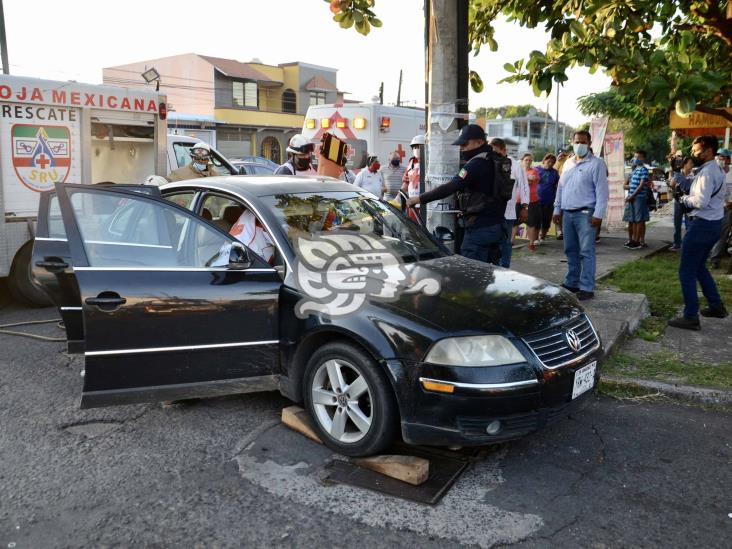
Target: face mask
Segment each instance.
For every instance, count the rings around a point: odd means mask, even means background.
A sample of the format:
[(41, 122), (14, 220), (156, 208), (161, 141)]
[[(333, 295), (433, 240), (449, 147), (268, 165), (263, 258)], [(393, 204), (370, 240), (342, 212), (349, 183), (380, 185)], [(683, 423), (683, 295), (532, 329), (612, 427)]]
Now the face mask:
[(700, 157), (692, 154), (691, 158), (693, 162), (695, 167), (700, 167), (706, 162)]
[(726, 167), (726, 163), (725, 159), (721, 158), (716, 160), (718, 161), (717, 162), (720, 167), (724, 169)]
[(412, 149), (413, 155), (413, 157), (419, 160), (420, 155), (419, 148), (414, 148)]
[(480, 147), (478, 148), (466, 151), (461, 151), (460, 154), (461, 160), (465, 161), (466, 162), (468, 161), (478, 154), (482, 152), (483, 152)]
[(298, 170), (302, 171), (307, 170), (310, 166), (311, 161), (309, 157), (300, 158), (302, 157), (297, 157), (296, 160), (296, 166)]
[(193, 166), (196, 170), (201, 171), (205, 171), (207, 164), (203, 163), (193, 162)]
[(391, 160), (391, 165), (394, 167), (398, 167), (400, 164), (400, 160), (398, 159), (395, 159)]
[(372, 173), (376, 173), (380, 168), (380, 163), (378, 162), (373, 162), (369, 168), (369, 169)]
[(581, 158), (582, 158), (588, 154), (589, 148), (587, 144), (581, 143), (575, 143), (574, 145), (573, 143), (573, 148), (575, 155)]
[(633, 164), (637, 166), (641, 166), (643, 165), (643, 161), (641, 159), (637, 158), (636, 157), (633, 161)]

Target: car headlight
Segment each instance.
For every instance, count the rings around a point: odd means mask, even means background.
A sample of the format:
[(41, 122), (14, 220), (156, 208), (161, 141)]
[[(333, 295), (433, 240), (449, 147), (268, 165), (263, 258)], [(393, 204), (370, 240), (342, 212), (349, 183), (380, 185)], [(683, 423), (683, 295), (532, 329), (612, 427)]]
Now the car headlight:
[(433, 364), (456, 366), (481, 367), (486, 366), (494, 366), (524, 362), (525, 358), (513, 344), (507, 338), (497, 335), (485, 335), (483, 336), (473, 336), (449, 338), (441, 340), (434, 344), (425, 358), (425, 362)]

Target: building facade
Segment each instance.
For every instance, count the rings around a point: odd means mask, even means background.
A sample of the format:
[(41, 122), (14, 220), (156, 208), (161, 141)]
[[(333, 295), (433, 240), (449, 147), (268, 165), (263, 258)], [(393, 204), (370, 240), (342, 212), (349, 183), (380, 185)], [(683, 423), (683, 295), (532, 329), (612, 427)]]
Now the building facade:
[(537, 116), (525, 116), (523, 117), (489, 119), (482, 122), (488, 136), (509, 139), (516, 143), (518, 154), (531, 153), (549, 150), (556, 152), (557, 148), (566, 144), (571, 137), (573, 128), (560, 122), (558, 129), (558, 136), (555, 136), (556, 121), (549, 117)]
[(168, 128), (171, 133), (179, 133), (201, 138), (230, 158), (246, 156), (262, 156), (281, 164), (286, 157), (285, 149), (290, 138), (301, 130), (306, 112), (311, 104), (334, 103), (343, 97), (337, 89), (337, 69), (296, 62), (268, 66), (256, 59), (245, 63), (230, 59), (211, 57), (191, 53), (103, 68), (103, 81), (108, 84), (143, 88), (156, 85), (146, 83), (140, 74), (153, 67), (160, 75), (160, 90), (167, 94), (169, 107)]

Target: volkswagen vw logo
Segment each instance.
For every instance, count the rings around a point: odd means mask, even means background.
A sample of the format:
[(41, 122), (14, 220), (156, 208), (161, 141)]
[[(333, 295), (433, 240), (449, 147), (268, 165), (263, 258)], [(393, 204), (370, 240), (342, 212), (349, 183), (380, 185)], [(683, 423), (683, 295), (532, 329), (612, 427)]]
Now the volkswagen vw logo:
[(565, 336), (568, 344), (571, 349), (576, 352), (580, 351), (581, 346), (581, 342), (579, 337), (574, 330), (571, 329), (566, 332)]

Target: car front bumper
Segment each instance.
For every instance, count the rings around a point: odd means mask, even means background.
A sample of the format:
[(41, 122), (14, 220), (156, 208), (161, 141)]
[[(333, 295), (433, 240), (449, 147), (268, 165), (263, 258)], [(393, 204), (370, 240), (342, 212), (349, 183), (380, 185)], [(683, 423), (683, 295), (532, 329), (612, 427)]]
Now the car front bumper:
[[(502, 442), (519, 438), (553, 423), (582, 407), (597, 386), (603, 349), (599, 348), (578, 361), (560, 368), (548, 369), (529, 363), (498, 368), (459, 368), (437, 367), (428, 364), (390, 360), (389, 368), (392, 374), (400, 373), (396, 385), (401, 416), (402, 439), (411, 444), (442, 446), (454, 445), (473, 446)], [(592, 389), (572, 399), (575, 371), (597, 361)], [(425, 379), (452, 385), (452, 393), (429, 391), (424, 386)], [(498, 431), (494, 433), (496, 421), (500, 422)], [(487, 429), (492, 425), (491, 434)]]

